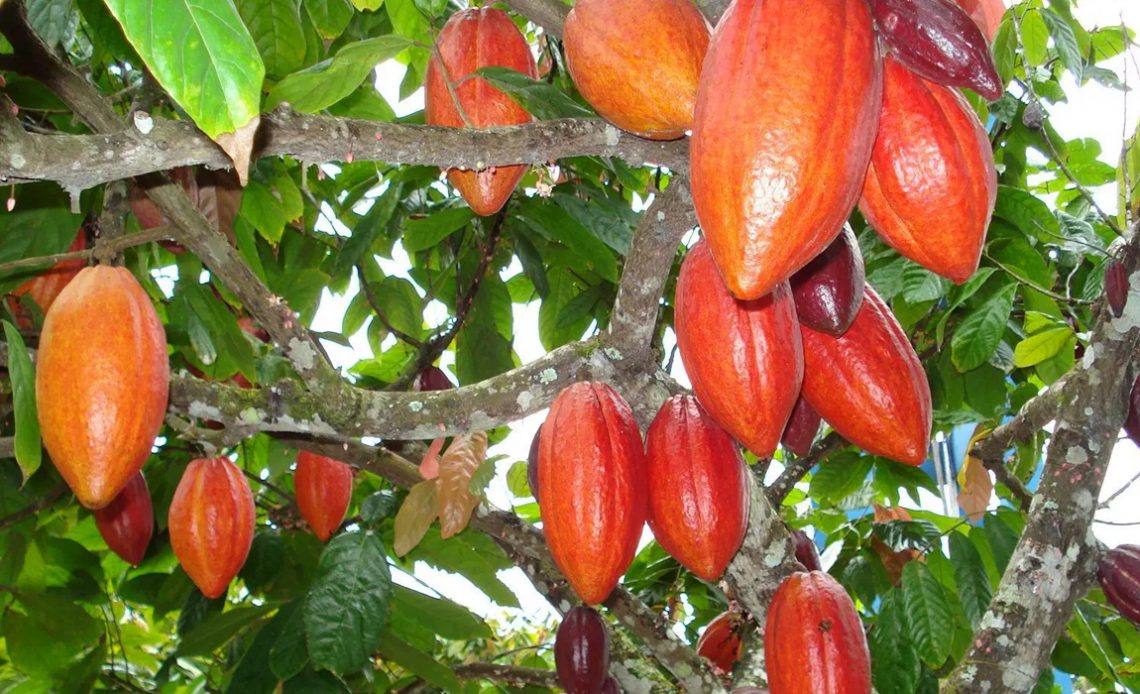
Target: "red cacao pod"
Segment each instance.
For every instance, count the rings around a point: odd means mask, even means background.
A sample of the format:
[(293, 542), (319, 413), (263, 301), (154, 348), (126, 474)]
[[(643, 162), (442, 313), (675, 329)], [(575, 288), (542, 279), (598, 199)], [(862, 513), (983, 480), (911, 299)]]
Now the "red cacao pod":
[(646, 446), (649, 498), (649, 524), (657, 541), (666, 551), (697, 576), (709, 582), (719, 578), (739, 548), (747, 528), (750, 490), (747, 468), (735, 442), (703, 409), (692, 395), (675, 395), (664, 403), (647, 431)]
[(193, 460), (186, 468), (175, 492), (169, 509), (168, 522), (171, 545), (175, 555), (190, 578), (207, 598), (213, 599), (224, 595), (230, 582), (237, 574), (248, 556), (255, 528), (255, 512), (252, 491), (239, 468), (225, 457)]
[(769, 694), (769, 690), (753, 687), (745, 687), (743, 688), (739, 688), (732, 690), (732, 694)]
[(883, 106), (879, 129), (859, 208), (868, 221), (889, 245), (919, 264), (960, 284), (977, 270), (997, 191), (997, 179), (990, 143), (979, 120), (958, 92), (925, 80), (890, 58), (885, 61)]
[(938, 84), (956, 87), (969, 87), (992, 102), (999, 99), (1004, 91), (987, 40), (978, 26), (962, 8), (951, 0), (871, 0), (870, 4), (878, 31), (892, 50), (893, 57), (917, 74)]
[(919, 465), (925, 459), (932, 421), (932, 403), (928, 381), (918, 357), (897, 320), (869, 285), (862, 308), (847, 333), (837, 338), (805, 327), (801, 330), (806, 361), (802, 395), (840, 435), (869, 452), (911, 465)]
[(963, 8), (983, 32), (987, 39), (992, 42), (996, 36), (1006, 10), (1004, 0), (957, 0), (958, 4)]
[(541, 513), (544, 533), (554, 560), (584, 603), (597, 605), (606, 599), (632, 561), (647, 513), (645, 460), (640, 433), (628, 404), (609, 385), (598, 382), (580, 382), (563, 389), (553, 402), (541, 431), (539, 450)]
[(39, 421), (44, 444), (55, 466), (84, 506), (95, 510), (109, 504), (144, 464), (162, 424), (167, 405), (169, 372), (165, 332), (147, 294), (127, 269), (105, 266), (86, 267), (61, 291), (45, 318), (36, 365), (36, 393)]
[(1140, 545), (1120, 545), (1110, 550), (1103, 555), (1098, 565), (1098, 580), (1108, 600), (1122, 616), (1135, 624), (1140, 625)]
[(317, 537), (323, 542), (327, 542), (343, 522), (352, 495), (353, 477), (353, 468), (345, 463), (307, 451), (302, 451), (298, 454), (294, 476), (294, 489), (301, 514)]
[(709, 44), (710, 27), (700, 11), (690, 0), (578, 0), (565, 20), (563, 39), (568, 69), (583, 97), (607, 120), (621, 128), (651, 139), (678, 139), (692, 127), (694, 106), (702, 63)]
[(601, 694), (622, 694), (622, 690), (616, 678), (609, 676), (601, 689)]
[(858, 242), (850, 228), (845, 226), (842, 232), (830, 245), (803, 268), (793, 275), (790, 281), (798, 319), (801, 324), (834, 335), (839, 335), (846, 331), (861, 306), (865, 282), (864, 265)]
[(765, 655), (769, 686), (773, 694), (870, 694), (872, 690), (869, 651), (861, 623), (853, 602), (840, 584), (823, 571), (797, 572), (785, 580), (778, 589), (769, 607), (764, 638)]
[(1122, 315), (1127, 302), (1129, 287), (1129, 279), (1125, 266), (1113, 257), (1106, 263), (1104, 280), (1106, 296), (1112, 315), (1117, 318)]
[(691, 145), (691, 184), (696, 212), (724, 281), (738, 299), (754, 299), (765, 295), (820, 253), (836, 237), (858, 199), (873, 144), (881, 97), (881, 63), (868, 6), (864, 0), (733, 0), (716, 27), (701, 75)]
[(1140, 447), (1140, 377), (1137, 377), (1131, 389), (1129, 401), (1129, 408), (1124, 425), (1124, 430), (1134, 444)]
[[(485, 67), (508, 67), (535, 79), (537, 72), (535, 62), (525, 39), (504, 11), (490, 8), (460, 10), (451, 16), (439, 35), (427, 69), (425, 88), (425, 122), (429, 125), (482, 128), (530, 123), (531, 116), (508, 96), (479, 77), (469, 77), (474, 72)], [(484, 216), (492, 215), (502, 208), (528, 168), (524, 165), (510, 165), (474, 171), (448, 170), (448, 179), (464, 198), (475, 213)], [(454, 90), (448, 88), (448, 77)]]
[(610, 654), (608, 631), (600, 615), (590, 607), (578, 606), (566, 613), (557, 631), (554, 648), (556, 669), (560, 683), (569, 694), (597, 694), (602, 691), (608, 676)]
[(821, 423), (821, 417), (801, 395), (797, 400), (783, 432), (781, 442), (786, 449), (801, 457), (808, 455)]
[(702, 241), (691, 249), (682, 265), (676, 290), (675, 325), (679, 350), (695, 394), (707, 412), (730, 434), (758, 456), (764, 457), (772, 454), (795, 404), (803, 378), (804, 362), (794, 304), (786, 284), (779, 285), (768, 295), (758, 300), (738, 301), (730, 293), (717, 272), (707, 245)]
[(137, 567), (144, 557), (153, 534), (154, 520), (152, 503), (145, 477), (141, 472), (137, 472), (109, 505), (92, 512), (96, 525), (109, 548), (131, 565)]
[(445, 390), (454, 388), (454, 384), (442, 369), (434, 365), (430, 365), (421, 371), (417, 376), (414, 382), (414, 390), (419, 391), (434, 391)]
[(791, 533), (797, 561), (810, 571), (821, 571), (822, 569), (820, 557), (815, 542), (802, 530), (797, 529), (791, 531)]
[[(19, 297), (26, 295), (32, 299), (45, 315), (66, 285), (85, 267), (85, 261), (81, 259), (59, 261), (42, 274), (26, 281), (13, 290), (8, 302), (18, 325), (22, 328), (31, 330), (33, 326), (31, 317), (19, 301)], [(81, 227), (67, 252), (74, 252), (86, 249), (87, 243), (85, 228)]]
[(719, 615), (709, 622), (697, 643), (697, 653), (711, 662), (715, 671), (721, 674), (729, 674), (741, 655), (743, 645), (741, 637), (743, 625), (743, 619), (739, 612), (729, 610)]
[(540, 502), (539, 495), (538, 464), (538, 457), (539, 445), (542, 429), (541, 425), (536, 431), (531, 443), (528, 455), (527, 464), (527, 481), (536, 502)]

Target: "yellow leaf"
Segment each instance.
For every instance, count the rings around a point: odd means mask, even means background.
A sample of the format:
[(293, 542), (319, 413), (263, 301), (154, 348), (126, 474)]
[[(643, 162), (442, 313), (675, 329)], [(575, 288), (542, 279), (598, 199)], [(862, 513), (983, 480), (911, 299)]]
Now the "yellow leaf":
[[(983, 517), (989, 505), (994, 486), (988, 470), (980, 458), (967, 454), (963, 465), (958, 474), (958, 482), (959, 486), (958, 503), (971, 522), (976, 522)], [(967, 451), (972, 450), (976, 442), (990, 433), (991, 429), (979, 424), (976, 428), (967, 446)]]
[(397, 556), (403, 556), (420, 542), (437, 515), (437, 494), (436, 483), (433, 479), (416, 484), (412, 487), (396, 515), (394, 533), (394, 550)]
[(479, 502), (479, 497), (472, 494), (469, 489), (470, 480), (485, 458), (488, 444), (486, 433), (481, 432), (471, 434), (465, 434), (455, 437), (451, 445), (444, 454), (439, 465), (438, 511), (441, 524), (441, 537), (446, 538), (456, 535), (467, 526), (472, 512)]

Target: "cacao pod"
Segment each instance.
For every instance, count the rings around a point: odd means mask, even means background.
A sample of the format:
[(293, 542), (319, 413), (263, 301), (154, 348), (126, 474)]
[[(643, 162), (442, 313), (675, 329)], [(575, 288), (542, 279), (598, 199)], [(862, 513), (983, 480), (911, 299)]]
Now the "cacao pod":
[(809, 571), (822, 571), (820, 556), (816, 544), (803, 530), (795, 529), (790, 532), (795, 550), (795, 558)]
[[(480, 77), (469, 77), (480, 68), (496, 66), (511, 68), (532, 78), (536, 77), (536, 65), (526, 40), (504, 11), (487, 7), (462, 10), (451, 16), (440, 33), (427, 69), (424, 94), (425, 122), (429, 125), (482, 128), (523, 124), (531, 121), (531, 115), (505, 94)], [(477, 171), (448, 169), (447, 177), (477, 215), (486, 216), (496, 213), (503, 207), (527, 169), (524, 164), (494, 167)]]
[(1140, 625), (1140, 545), (1120, 545), (1106, 552), (1099, 561), (1097, 574), (1099, 582), (1108, 600), (1122, 616), (1135, 624)]
[(800, 457), (806, 456), (810, 453), (812, 444), (820, 426), (821, 417), (801, 395), (797, 400), (782, 435), (781, 440), (784, 447)]
[(169, 371), (165, 333), (148, 295), (126, 268), (97, 266), (84, 268), (58, 295), (45, 318), (36, 365), (36, 394), (39, 421), (45, 447), (61, 475), (85, 507), (96, 510), (109, 504), (144, 464), (162, 424), (167, 406)]
[(678, 347), (694, 392), (706, 411), (730, 434), (758, 456), (770, 456), (775, 449), (796, 401), (803, 378), (804, 362), (794, 304), (786, 284), (778, 285), (768, 296), (752, 301), (737, 301), (720, 279), (707, 245), (702, 241), (692, 248), (682, 264), (675, 295), (675, 325)]
[(671, 555), (698, 577), (708, 581), (717, 581), (739, 548), (747, 528), (750, 497), (749, 475), (736, 443), (703, 409), (692, 395), (675, 395), (664, 403), (647, 431), (646, 442), (649, 500), (649, 525), (658, 543)]
[(622, 694), (622, 690), (616, 678), (609, 676), (601, 689), (601, 694)]
[(769, 607), (764, 638), (764, 644), (768, 684), (772, 694), (872, 694), (869, 651), (861, 623), (853, 602), (840, 584), (823, 571), (796, 572), (780, 585)]
[(957, 0), (958, 4), (962, 7), (982, 31), (986, 38), (992, 42), (996, 36), (1006, 10), (1004, 0)]
[(1118, 318), (1122, 315), (1127, 302), (1129, 288), (1129, 279), (1126, 268), (1117, 259), (1113, 258), (1106, 262), (1104, 283), (1107, 301), (1113, 316)]
[(859, 208), (881, 237), (901, 254), (935, 272), (961, 284), (976, 271), (996, 198), (997, 180), (990, 142), (979, 120), (962, 96), (953, 90), (922, 79), (890, 57), (885, 62), (882, 116)]
[(153, 534), (154, 522), (152, 502), (145, 478), (141, 472), (137, 472), (109, 505), (93, 511), (95, 523), (108, 547), (125, 561), (136, 567), (141, 563)]
[(249, 553), (255, 528), (255, 512), (252, 491), (239, 468), (225, 457), (192, 460), (184, 472), (169, 507), (168, 526), (173, 552), (189, 577), (207, 598), (214, 599), (224, 595), (231, 580), (237, 575)]
[(1140, 377), (1136, 377), (1130, 393), (1128, 413), (1125, 420), (1124, 427), (1125, 432), (1135, 445), (1140, 446)]
[(741, 655), (743, 645), (742, 640), (743, 618), (739, 612), (729, 610), (711, 620), (698, 640), (696, 651), (699, 655), (710, 661), (715, 672), (722, 675), (730, 673)]
[(435, 391), (453, 389), (454, 385), (444, 371), (440, 368), (434, 365), (430, 365), (421, 371), (417, 376), (414, 382), (414, 390), (419, 391)]
[(641, 437), (630, 407), (610, 385), (598, 382), (580, 382), (563, 389), (553, 402), (541, 431), (538, 460), (541, 473), (538, 478), (544, 534), (554, 560), (584, 603), (597, 605), (606, 599), (632, 561), (647, 513), (645, 460)]
[(915, 73), (938, 84), (956, 87), (968, 87), (993, 102), (1002, 96), (1004, 89), (994, 63), (988, 42), (977, 25), (962, 8), (951, 0), (871, 0), (870, 4), (877, 28), (892, 51), (892, 56)]
[[(33, 320), (25, 308), (20, 302), (18, 298), (25, 295), (32, 299), (45, 315), (63, 289), (85, 266), (85, 261), (81, 259), (59, 261), (43, 273), (24, 282), (11, 292), (8, 303), (18, 326), (27, 331), (33, 329)], [(78, 233), (66, 252), (74, 252), (86, 249), (87, 243), (85, 227), (80, 227)]]
[(864, 0), (733, 0), (714, 31), (701, 76), (691, 142), (691, 184), (696, 213), (724, 281), (738, 299), (762, 297), (815, 257), (836, 237), (858, 199), (874, 140), (881, 98), (881, 63), (869, 9)]
[(845, 226), (842, 232), (830, 245), (803, 268), (793, 275), (790, 281), (798, 319), (802, 325), (838, 336), (847, 330), (861, 306), (865, 281), (863, 258), (857, 240), (849, 227)]
[(702, 63), (708, 47), (710, 28), (700, 10), (689, 0), (579, 0), (567, 16), (563, 31), (563, 40), (568, 69), (581, 95), (607, 120), (621, 128), (647, 138), (664, 140), (678, 138), (692, 127), (694, 106)]
[(578, 606), (566, 613), (557, 631), (554, 648), (556, 668), (559, 681), (568, 694), (597, 694), (602, 691), (608, 675), (610, 655), (608, 631), (600, 615), (590, 607)]
[(317, 537), (323, 542), (327, 542), (340, 526), (344, 519), (352, 496), (353, 468), (345, 463), (307, 451), (301, 451), (297, 457), (294, 484), (296, 499), (301, 514)]
[(527, 481), (536, 502), (539, 502), (538, 457), (539, 445), (542, 429), (541, 425), (536, 431), (531, 443), (528, 455), (527, 464)]
[(739, 688), (732, 690), (732, 694), (769, 694), (769, 690), (753, 687), (745, 687), (743, 688)]
[(926, 374), (905, 333), (889, 309), (868, 285), (862, 308), (847, 333), (837, 338), (805, 327), (801, 330), (804, 348), (805, 370), (802, 395), (840, 435), (869, 452), (911, 465), (919, 465), (925, 459), (932, 422), (932, 401)]

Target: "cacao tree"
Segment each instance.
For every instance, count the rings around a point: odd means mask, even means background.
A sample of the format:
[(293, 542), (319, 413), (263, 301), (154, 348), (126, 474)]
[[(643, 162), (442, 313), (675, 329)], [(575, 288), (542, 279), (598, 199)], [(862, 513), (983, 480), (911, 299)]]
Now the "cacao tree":
[[(1091, 81), (1126, 94), (1135, 33), (1125, 25), (1085, 26), (1068, 0), (718, 0), (578, 0), (508, 0), (494, 7), (426, 0), (0, 0), (0, 319), (0, 691), (443, 692), (972, 692), (1132, 691), (1140, 687), (1136, 548), (1107, 549), (1092, 530), (1107, 467), (1123, 428), (1140, 442), (1140, 149), (1131, 133), (1115, 167), (1092, 131), (1061, 132), (1049, 114)], [(565, 623), (524, 610), (538, 594)], [(442, 595), (425, 585), (427, 574), (458, 577)], [(524, 419), (552, 411), (538, 434)]]

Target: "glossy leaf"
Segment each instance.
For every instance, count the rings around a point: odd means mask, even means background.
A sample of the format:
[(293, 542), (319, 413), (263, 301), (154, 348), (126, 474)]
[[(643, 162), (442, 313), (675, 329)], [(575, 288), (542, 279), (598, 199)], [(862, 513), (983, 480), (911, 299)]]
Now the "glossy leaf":
[(17, 329), (7, 321), (2, 321), (8, 349), (8, 367), (12, 388), (12, 402), (14, 414), (15, 432), (14, 442), (15, 456), (25, 482), (38, 470), (42, 461), (42, 454), (35, 396), (34, 369), (22, 338)]
[(995, 293), (978, 306), (967, 313), (954, 331), (951, 341), (952, 356), (955, 367), (962, 372), (970, 371), (985, 363), (997, 347), (1004, 333), (1011, 314), (1017, 289), (1016, 285), (1011, 284)]
[(954, 624), (950, 606), (942, 586), (927, 567), (921, 562), (913, 561), (906, 564), (903, 570), (902, 583), (903, 600), (908, 618), (910, 634), (919, 655), (926, 664), (933, 668), (940, 667), (949, 656), (953, 635)]

